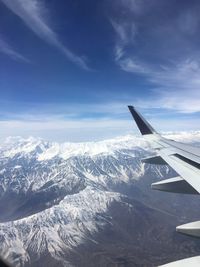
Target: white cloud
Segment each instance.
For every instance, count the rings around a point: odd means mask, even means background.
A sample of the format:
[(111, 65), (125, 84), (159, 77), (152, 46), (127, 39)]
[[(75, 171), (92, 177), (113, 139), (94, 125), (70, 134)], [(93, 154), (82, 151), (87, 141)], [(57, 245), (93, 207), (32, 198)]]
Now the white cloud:
[[(71, 104), (69, 105), (49, 105), (41, 104), (41, 106), (37, 105), (33, 109), (33, 106), (23, 112), (19, 113), (17, 111), (12, 114), (4, 114), (4, 120), (0, 120), (0, 126), (1, 130), (0, 135), (0, 139), (3, 139), (8, 136), (18, 136), (26, 137), (33, 136), (55, 141), (73, 141), (77, 142), (82, 141), (89, 141), (100, 140), (108, 138), (112, 138), (120, 135), (131, 134), (140, 134), (127, 108), (127, 104), (134, 104), (138, 107), (143, 107), (143, 108), (159, 106), (160, 102), (156, 104), (153, 102), (144, 103), (130, 98), (128, 103), (124, 101), (113, 103), (76, 105)], [(173, 116), (167, 117), (158, 110), (158, 112), (150, 113), (143, 111), (142, 112), (147, 119), (158, 132), (164, 131), (197, 130), (200, 123), (200, 118), (193, 118), (189, 115)], [(91, 114), (87, 114), (90, 109)], [(86, 117), (87, 115), (87, 119), (82, 119)]]
[(21, 18), (28, 27), (39, 37), (43, 40), (52, 45), (56, 47), (70, 60), (84, 69), (88, 69), (87, 65), (84, 59), (78, 56), (73, 53), (61, 43), (56, 34), (51, 28), (49, 24), (45, 15), (48, 11), (44, 6), (41, 1), (37, 0), (2, 0), (3, 3), (14, 13)]
[(48, 140), (59, 141), (75, 141), (73, 142), (98, 140), (115, 137), (115, 136), (128, 133), (133, 121), (121, 120), (104, 119), (92, 120), (57, 120), (48, 118), (50, 120), (42, 121), (22, 121), (18, 120), (4, 121), (0, 121), (0, 126), (2, 130), (0, 134), (0, 138), (1, 140), (9, 136), (19, 136), (26, 137), (30, 136), (41, 137)]
[(0, 39), (0, 53), (2, 53), (9, 56), (12, 59), (18, 61), (22, 61), (28, 63), (29, 61), (29, 60), (19, 53), (14, 49), (6, 42), (2, 38), (1, 36)]
[(140, 106), (163, 108), (176, 110), (185, 113), (200, 112), (200, 63), (198, 60), (194, 60), (188, 59), (184, 61), (177, 63), (172, 63), (166, 67), (162, 66), (156, 66), (146, 65), (135, 60), (130, 58), (126, 58), (118, 61), (118, 63), (122, 70), (133, 73), (143, 75), (150, 83), (151, 87), (154, 86), (154, 89), (151, 90), (152, 93), (150, 99), (146, 98), (145, 100), (140, 100)]
[(155, 1), (153, 0), (152, 1), (146, 0), (118, 0), (113, 3), (121, 10), (124, 9), (128, 9), (131, 13), (135, 15), (139, 15), (145, 11), (145, 9), (148, 9), (151, 4)]
[[(34, 136), (56, 141), (81, 141), (98, 140), (106, 138), (110, 138), (127, 133), (133, 124), (126, 104), (121, 103), (87, 104), (59, 104), (55, 103), (41, 104), (35, 103), (37, 104), (17, 103), (24, 108), (17, 109), (16, 104), (10, 102), (10, 106), (15, 106), (15, 111), (7, 113), (3, 110), (0, 111), (0, 115), (5, 119), (0, 121), (0, 126), (2, 130), (0, 133), (0, 140), (10, 135), (15, 136), (19, 135), (25, 137)], [(128, 120), (124, 118), (124, 114), (127, 114)], [(88, 119), (82, 119), (86, 117)]]
[(129, 72), (141, 74), (145, 74), (150, 75), (152, 72), (151, 68), (150, 68), (146, 65), (145, 64), (140, 62), (135, 59), (127, 58), (128, 57), (124, 57), (120, 59), (117, 62), (121, 68), (123, 70)]
[(116, 21), (112, 20), (110, 20), (113, 27), (118, 36), (119, 39), (122, 44), (125, 45), (129, 43), (133, 43), (134, 41), (135, 36), (137, 32), (136, 26), (133, 22), (131, 23), (124, 22), (118, 23)]
[[(43, 121), (41, 117), (37, 120), (27, 120), (26, 115), (24, 120), (8, 120), (0, 121), (1, 132), (0, 135), (0, 141), (8, 136), (21, 136), (25, 138), (30, 136), (39, 137), (52, 141), (73, 141), (73, 142), (101, 140), (115, 137), (121, 135), (132, 134), (136, 134), (140, 135), (138, 130), (130, 115), (127, 109), (127, 119), (114, 119), (110, 118), (92, 119), (67, 119), (51, 117), (46, 118)], [(149, 118), (148, 120), (158, 132), (165, 131), (179, 131), (198, 130), (198, 126), (200, 122), (200, 119), (177, 118), (163, 119), (154, 118), (151, 116), (144, 116)]]
[(6, 103), (6, 105), (14, 108), (13, 112), (6, 113), (4, 109), (4, 105), (1, 100), (0, 107), (0, 126), (1, 130), (0, 135), (0, 140), (8, 136), (21, 136), (26, 138), (30, 136), (41, 137), (48, 140), (59, 141), (73, 141), (77, 142), (82, 141), (87, 141), (100, 140), (108, 138), (112, 138), (120, 135), (133, 134), (140, 134), (128, 110), (127, 105), (132, 104), (139, 108), (142, 113), (158, 132), (164, 131), (197, 130), (200, 123), (200, 119), (191, 117), (191, 114), (182, 114), (178, 117), (176, 113), (166, 115), (165, 111), (159, 109), (152, 112), (151, 108), (162, 107), (161, 103), (159, 99), (148, 100), (134, 98), (131, 96), (125, 96), (118, 101), (114, 102), (108, 101), (113, 97), (110, 95), (107, 102), (101, 103), (91, 103), (79, 104), (71, 103), (67, 104), (49, 103), (17, 103)]
[(115, 59), (117, 61), (124, 56), (124, 50), (123, 45), (117, 44), (116, 45), (114, 49)]
[[(170, 109), (184, 113), (200, 112), (200, 76), (199, 39), (197, 35), (200, 23), (199, 15), (200, 5), (197, 3), (191, 4), (190, 8), (185, 8), (179, 2), (175, 5), (169, 4), (165, 1), (155, 0), (151, 1), (145, 0), (116, 0), (112, 6), (112, 25), (117, 37), (114, 44), (115, 60), (116, 64), (124, 71), (132, 73), (144, 78), (145, 83), (149, 85), (149, 89), (144, 90), (143, 97), (139, 99), (135, 102), (138, 106), (150, 108), (154, 107)], [(170, 18), (165, 16), (165, 12), (172, 12)], [(131, 34), (130, 28), (134, 25), (134, 29)]]
[(130, 23), (124, 22), (118, 22), (112, 19), (110, 21), (112, 26), (116, 33), (116, 42), (114, 50), (115, 58), (116, 62), (117, 61), (124, 55), (125, 49), (127, 46), (134, 43), (136, 34), (137, 34), (137, 30), (136, 26), (134, 22)]

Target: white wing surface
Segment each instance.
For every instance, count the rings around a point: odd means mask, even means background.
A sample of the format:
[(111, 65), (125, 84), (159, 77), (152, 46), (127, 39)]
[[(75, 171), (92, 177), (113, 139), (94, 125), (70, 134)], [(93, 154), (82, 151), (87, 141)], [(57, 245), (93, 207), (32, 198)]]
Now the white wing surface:
[[(141, 133), (151, 146), (155, 150), (156, 154), (155, 156), (143, 159), (143, 162), (153, 164), (168, 164), (177, 172), (179, 176), (175, 177), (152, 184), (152, 189), (170, 192), (188, 194), (200, 194), (200, 148), (199, 148), (179, 142), (167, 139), (158, 134), (153, 128), (133, 106), (128, 106), (129, 109)], [(177, 227), (176, 230), (181, 233), (197, 237), (200, 237), (200, 221), (182, 225)]]
[[(145, 163), (154, 164), (162, 164), (160, 165), (168, 164), (177, 172), (179, 176), (164, 180), (158, 182), (151, 185), (152, 189), (176, 193), (191, 194), (200, 194), (200, 148), (167, 139), (158, 134), (153, 128), (133, 106), (128, 106), (129, 109), (141, 133), (155, 151), (156, 155), (141, 160)], [(182, 225), (176, 227), (177, 232), (196, 237), (200, 237), (200, 221), (196, 221)], [(167, 267), (200, 266), (200, 256), (185, 259), (164, 265), (162, 267)]]
[(193, 257), (177, 261), (167, 264), (160, 266), (161, 267), (184, 267), (193, 266), (195, 267), (200, 266), (200, 256), (195, 256), (197, 257)]

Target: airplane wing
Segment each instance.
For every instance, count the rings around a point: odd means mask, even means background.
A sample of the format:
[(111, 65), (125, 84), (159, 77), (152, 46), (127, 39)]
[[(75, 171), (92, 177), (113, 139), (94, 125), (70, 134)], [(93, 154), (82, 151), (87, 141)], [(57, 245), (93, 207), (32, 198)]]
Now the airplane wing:
[(193, 257), (185, 259), (184, 259), (170, 263), (160, 266), (161, 267), (186, 267), (191, 266), (195, 267), (200, 266), (200, 256), (195, 256), (197, 257)]
[[(167, 164), (171, 166), (179, 175), (179, 176), (157, 182), (152, 184), (152, 189), (164, 191), (177, 193), (192, 194), (200, 194), (200, 149), (183, 143), (167, 139), (158, 134), (153, 128), (133, 106), (128, 106), (129, 109), (141, 133), (151, 146), (156, 152), (155, 156), (146, 158), (141, 161), (152, 164)], [(200, 237), (200, 221), (183, 225), (176, 228), (178, 232)]]
[[(141, 133), (155, 151), (156, 155), (141, 160), (145, 163), (154, 164), (170, 165), (176, 172), (179, 176), (157, 182), (151, 185), (152, 189), (163, 191), (178, 193), (189, 194), (200, 194), (200, 148), (199, 148), (179, 142), (167, 139), (158, 134), (153, 128), (133, 106), (128, 106), (129, 109)], [(200, 237), (200, 221), (196, 221), (175, 227), (177, 231), (184, 234), (193, 236)], [(163, 265), (166, 266), (182, 266), (183, 260), (182, 262), (172, 263), (175, 265)], [(198, 266), (200, 266), (200, 257), (198, 257)], [(189, 263), (189, 259), (187, 259), (187, 263)]]

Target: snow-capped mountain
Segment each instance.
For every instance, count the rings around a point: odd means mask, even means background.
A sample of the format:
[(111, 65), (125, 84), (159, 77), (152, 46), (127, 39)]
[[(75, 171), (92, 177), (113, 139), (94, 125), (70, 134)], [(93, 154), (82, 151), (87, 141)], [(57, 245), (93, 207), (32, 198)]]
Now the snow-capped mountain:
[[(169, 167), (149, 166), (141, 163), (141, 158), (147, 156), (151, 153), (147, 143), (141, 137), (131, 136), (126, 136), (98, 142), (78, 143), (53, 143), (32, 137), (25, 139), (18, 137), (7, 138), (0, 148), (0, 239), (1, 255), (15, 266), (54, 266), (59, 263), (59, 266), (108, 266), (109, 260), (104, 264), (101, 257), (100, 265), (92, 265), (93, 260), (88, 257), (89, 246), (96, 247), (97, 253), (101, 243), (100, 232), (104, 238), (106, 228), (113, 233), (104, 245), (107, 249), (106, 253), (113, 253), (112, 246), (122, 242), (125, 251), (124, 242), (137, 247), (134, 236), (137, 235), (138, 244), (142, 242), (141, 236), (144, 229), (143, 222), (137, 222), (138, 218), (146, 217), (146, 227), (154, 231), (158, 224), (163, 220), (163, 224), (167, 222), (171, 225), (171, 216), (175, 216), (178, 206), (184, 199), (171, 198), (173, 205), (164, 204), (163, 209), (168, 212), (171, 210), (172, 214), (168, 215), (159, 210), (162, 206), (163, 197), (159, 198), (161, 203), (157, 203), (158, 193), (153, 199), (148, 186), (152, 181), (175, 175)], [(200, 142), (200, 132), (191, 133), (167, 134), (172, 139)], [(161, 252), (161, 258), (151, 264), (160, 263), (166, 256), (166, 249)], [(191, 242), (190, 249), (194, 254), (196, 250), (196, 243)], [(76, 251), (81, 255), (79, 261), (73, 257)], [(167, 229), (163, 231), (167, 231), (165, 241), (172, 239)], [(122, 223), (127, 219), (131, 225), (127, 228)], [(151, 232), (147, 234), (154, 239), (159, 233), (155, 235)], [(125, 213), (124, 217), (120, 218), (118, 213)], [(139, 229), (133, 231), (133, 226), (138, 228), (141, 223)], [(148, 262), (140, 266), (150, 266)], [(116, 238), (114, 243), (110, 245), (111, 240)], [(130, 230), (133, 237), (129, 240)], [(175, 241), (175, 247), (181, 241)], [(185, 214), (181, 214), (181, 218), (184, 219)]]

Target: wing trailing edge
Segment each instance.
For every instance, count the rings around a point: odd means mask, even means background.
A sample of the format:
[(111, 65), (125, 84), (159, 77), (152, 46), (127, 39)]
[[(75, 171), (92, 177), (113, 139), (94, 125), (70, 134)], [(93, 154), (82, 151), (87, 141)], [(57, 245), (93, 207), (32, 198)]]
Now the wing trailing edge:
[(161, 156), (155, 155), (157, 156), (146, 157), (148, 158), (143, 158), (141, 161), (144, 163), (152, 164), (161, 165), (168, 165), (162, 158)]
[(183, 234), (196, 237), (200, 238), (200, 221), (195, 221), (197, 222), (193, 222), (181, 225), (176, 227), (176, 231)]
[(182, 177), (178, 176), (179, 177), (175, 177), (168, 179), (164, 180), (151, 184), (151, 188), (155, 190), (164, 191), (174, 193), (192, 194), (199, 194), (196, 190), (187, 183)]

